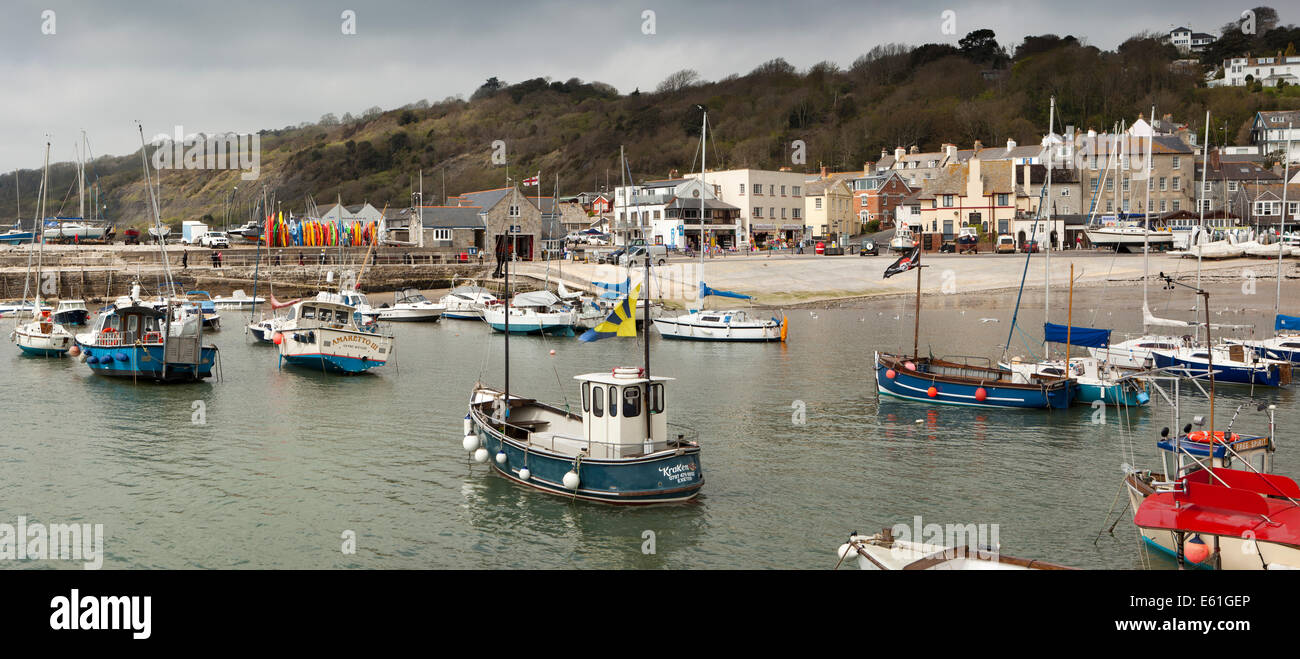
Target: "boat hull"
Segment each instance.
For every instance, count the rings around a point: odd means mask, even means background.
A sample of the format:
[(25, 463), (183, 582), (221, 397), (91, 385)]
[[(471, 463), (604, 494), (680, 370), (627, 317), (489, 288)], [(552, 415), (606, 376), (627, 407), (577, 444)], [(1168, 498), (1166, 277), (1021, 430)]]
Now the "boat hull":
[[(471, 409), (472, 429), (490, 456), (489, 462), (495, 471), (509, 480), (554, 495), (610, 504), (643, 505), (682, 502), (695, 498), (704, 484), (704, 478), (700, 463), (700, 448), (696, 446), (670, 451), (663, 451), (643, 457), (612, 460), (583, 459), (577, 467), (580, 483), (575, 491), (563, 486), (564, 475), (575, 468), (574, 458), (528, 448), (517, 440), (503, 437), (497, 430), (486, 427), (480, 416)], [(520, 471), (525, 465), (530, 472), (528, 480), (521, 478)], [(504, 463), (497, 462), (496, 455), (500, 451), (507, 455)]]
[[(1286, 364), (1269, 364), (1258, 366), (1223, 365), (1216, 362), (1213, 366), (1215, 382), (1280, 387), (1290, 383), (1290, 367)], [(1210, 368), (1208, 363), (1190, 360), (1156, 350), (1153, 354), (1154, 364), (1159, 368), (1171, 368), (1195, 378), (1208, 379)]]
[(290, 365), (332, 373), (355, 374), (385, 365), (392, 351), (392, 337), (361, 331), (342, 330), (322, 327), (310, 329), (281, 329), (282, 339), (279, 346), (281, 360)]
[(735, 342), (777, 342), (781, 341), (780, 326), (774, 323), (754, 323), (723, 325), (716, 325), (688, 323), (670, 319), (654, 319), (653, 324), (663, 338), (671, 340), (685, 340)]
[(81, 349), (86, 357), (85, 362), (95, 374), (110, 377), (138, 378), (163, 382), (194, 381), (211, 376), (217, 353), (216, 346), (202, 346), (199, 363), (167, 363), (164, 374), (164, 349), (161, 344), (99, 347), (82, 345)]
[(1089, 405), (1095, 402), (1100, 402), (1107, 405), (1134, 407), (1146, 405), (1150, 400), (1149, 395), (1144, 392), (1135, 390), (1120, 384), (1112, 384), (1108, 385), (1077, 383), (1074, 397), (1076, 403)]
[[(936, 404), (973, 407), (1027, 409), (1063, 409), (1069, 406), (1072, 400), (1073, 387), (1064, 382), (1053, 386), (1011, 386), (989, 382), (972, 382), (958, 381), (938, 374), (904, 368), (892, 369), (877, 352), (875, 363), (875, 373), (879, 393), (897, 398)], [(982, 398), (979, 392), (982, 388), (984, 392)], [(935, 395), (929, 394), (932, 387)]]

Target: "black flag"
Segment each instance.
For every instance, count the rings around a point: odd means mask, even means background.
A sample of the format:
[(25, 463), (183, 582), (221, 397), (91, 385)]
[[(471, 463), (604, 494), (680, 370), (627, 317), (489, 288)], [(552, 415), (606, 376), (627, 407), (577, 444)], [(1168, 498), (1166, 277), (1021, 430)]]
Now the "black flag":
[(908, 271), (914, 268), (919, 267), (921, 251), (919, 245), (913, 247), (911, 251), (903, 255), (884, 271), (884, 278), (888, 278), (894, 275)]

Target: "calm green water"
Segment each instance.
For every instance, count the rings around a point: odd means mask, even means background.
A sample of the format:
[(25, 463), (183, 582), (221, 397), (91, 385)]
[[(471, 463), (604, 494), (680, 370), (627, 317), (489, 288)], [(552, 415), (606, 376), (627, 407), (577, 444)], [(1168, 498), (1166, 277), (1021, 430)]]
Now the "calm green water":
[[(945, 408), (876, 399), (871, 368), (872, 350), (909, 350), (913, 334), (910, 297), (830, 310), (793, 311), (787, 345), (737, 345), (655, 341), (654, 372), (675, 377), (668, 394), (670, 421), (697, 428), (704, 446), (705, 490), (695, 503), (648, 508), (618, 508), (564, 500), (510, 484), (469, 460), (460, 446), (467, 395), (477, 379), (500, 384), (502, 338), (480, 323), (448, 321), (433, 325), (396, 325), (398, 363), (366, 377), (339, 377), (277, 367), (274, 347), (251, 344), (235, 314), (225, 313), (226, 329), (215, 334), (224, 381), (187, 386), (138, 385), (99, 377), (77, 361), (24, 358), (12, 344), (0, 351), (0, 521), (104, 523), (107, 568), (831, 568), (836, 547), (851, 530), (872, 531), (922, 515), (925, 523), (997, 523), (1004, 553), (1091, 568), (1139, 568), (1143, 563), (1129, 512), (1114, 532), (1093, 543), (1120, 483), (1122, 462), (1158, 467), (1154, 440), (1171, 416), (1164, 404), (1132, 414), (1127, 429), (1114, 411), (1103, 425), (1091, 425), (1092, 409), (1022, 413)], [(640, 363), (641, 344), (629, 339), (583, 344), (573, 339), (513, 338), (512, 390), (559, 404), (576, 400), (574, 374)], [(996, 356), (1005, 342), (1014, 295), (930, 297), (923, 315), (922, 352)], [(1076, 291), (1075, 322), (1132, 331), (1139, 323), (1137, 288)], [(1279, 406), (1278, 472), (1300, 476), (1300, 452), (1289, 439), (1300, 420), (1293, 390), (1258, 392)], [(1029, 335), (1013, 339), (1013, 353), (1024, 353), (1042, 322), (1042, 294), (1027, 292), (1022, 320)], [(1271, 326), (1272, 299), (1234, 300), (1226, 294), (1215, 306), (1259, 307), (1223, 315)], [(1228, 415), (1251, 395), (1248, 389), (1222, 387), (1218, 414)], [(1235, 430), (1264, 430), (1262, 413), (1244, 410)], [(1187, 317), (1191, 299), (1164, 302), (1165, 316)], [(340, 551), (344, 530), (356, 532), (358, 549), (352, 556)], [(81, 567), (71, 562), (5, 563), (4, 567)], [(642, 554), (643, 531), (656, 533), (656, 554)], [(806, 425), (791, 423), (795, 400), (806, 405)], [(195, 401), (203, 401), (207, 424), (193, 424)], [(1203, 402), (1190, 398), (1183, 419), (1204, 411)]]

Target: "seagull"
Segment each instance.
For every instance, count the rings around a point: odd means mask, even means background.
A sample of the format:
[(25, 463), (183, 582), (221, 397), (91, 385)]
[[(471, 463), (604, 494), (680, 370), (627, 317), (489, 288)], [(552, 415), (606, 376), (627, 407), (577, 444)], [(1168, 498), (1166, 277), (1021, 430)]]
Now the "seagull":
[(811, 311), (809, 312), (811, 317), (811, 318), (816, 319), (818, 318), (817, 314)]
[(996, 322), (1000, 322), (998, 318), (979, 318), (982, 323)]

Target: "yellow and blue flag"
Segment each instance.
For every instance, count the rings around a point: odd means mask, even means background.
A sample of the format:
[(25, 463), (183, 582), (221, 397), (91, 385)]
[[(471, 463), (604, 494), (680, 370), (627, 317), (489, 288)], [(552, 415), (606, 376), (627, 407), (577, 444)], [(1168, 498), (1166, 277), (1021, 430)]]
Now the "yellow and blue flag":
[(635, 312), (637, 295), (640, 287), (639, 283), (627, 297), (619, 302), (605, 321), (588, 330), (578, 337), (580, 341), (589, 342), (615, 336), (622, 337), (636, 337)]

